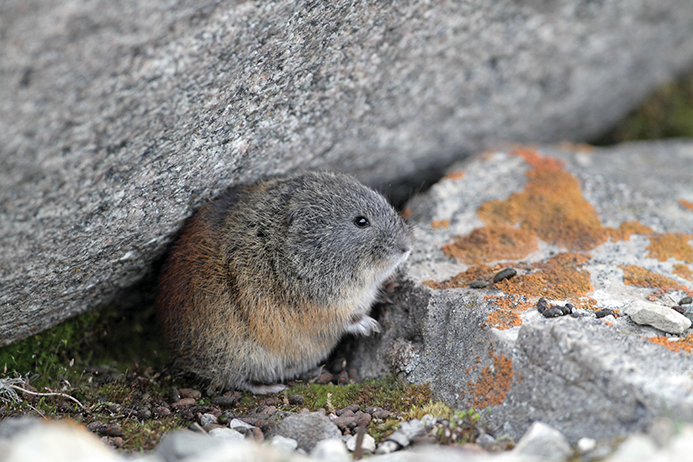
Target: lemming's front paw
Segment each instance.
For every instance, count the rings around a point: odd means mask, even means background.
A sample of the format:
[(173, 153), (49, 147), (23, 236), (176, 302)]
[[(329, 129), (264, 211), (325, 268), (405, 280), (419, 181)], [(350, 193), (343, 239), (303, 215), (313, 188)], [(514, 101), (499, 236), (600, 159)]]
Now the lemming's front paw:
[(364, 315), (359, 318), (353, 323), (347, 327), (347, 332), (354, 334), (365, 335), (369, 335), (373, 333), (380, 333), (380, 325), (376, 320), (369, 316)]

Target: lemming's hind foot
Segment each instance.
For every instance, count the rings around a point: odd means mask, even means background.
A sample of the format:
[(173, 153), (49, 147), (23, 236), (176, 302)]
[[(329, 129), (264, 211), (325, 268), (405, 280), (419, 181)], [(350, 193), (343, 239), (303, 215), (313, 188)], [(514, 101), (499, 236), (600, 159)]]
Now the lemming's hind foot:
[(374, 319), (369, 316), (363, 315), (355, 320), (352, 324), (347, 327), (347, 332), (354, 334), (358, 334), (367, 336), (373, 333), (380, 333), (380, 326), (378, 322)]
[(237, 388), (246, 391), (250, 392), (257, 395), (275, 394), (287, 389), (287, 386), (283, 384), (263, 384), (250, 382), (246, 382), (242, 384), (239, 384)]

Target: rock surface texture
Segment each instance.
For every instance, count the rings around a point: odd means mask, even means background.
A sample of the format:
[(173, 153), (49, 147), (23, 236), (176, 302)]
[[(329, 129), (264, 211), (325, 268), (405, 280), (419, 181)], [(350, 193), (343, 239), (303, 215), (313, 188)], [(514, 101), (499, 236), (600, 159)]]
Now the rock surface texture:
[[(676, 302), (693, 293), (693, 142), (662, 142), (624, 145), (608, 149), (573, 146), (489, 152), (467, 163), (455, 165), (444, 179), (410, 203), (411, 220), (416, 223), (417, 244), (408, 262), (407, 278), (391, 303), (377, 308), (384, 331), (380, 338), (360, 340), (354, 357), (361, 358), (361, 377), (376, 375), (393, 367), (414, 383), (430, 382), (433, 392), (458, 408), (490, 409), (487, 417), (496, 435), (522, 436), (532, 422), (542, 421), (563, 433), (573, 445), (583, 436), (597, 441), (643, 430), (659, 415), (693, 422), (693, 366), (688, 357), (693, 349), (693, 331)], [(652, 304), (658, 305), (648, 318), (662, 312), (684, 322), (677, 324), (649, 320), (646, 325), (636, 324), (627, 314), (640, 312)], [(493, 283), (494, 275), (506, 268), (515, 268), (517, 275)]]
[(571, 0), (478, 3), (438, 2), (315, 2), (159, 1), (9, 0), (0, 4), (0, 250), (0, 345), (10, 343), (85, 310), (108, 303), (141, 278), (194, 209), (228, 185), (301, 168), (345, 170), (376, 186), (424, 174), (462, 155), (502, 140), (537, 141), (581, 140), (600, 133), (632, 107), (658, 83), (688, 66), (693, 58), (693, 4), (688, 0), (608, 0), (594, 3)]

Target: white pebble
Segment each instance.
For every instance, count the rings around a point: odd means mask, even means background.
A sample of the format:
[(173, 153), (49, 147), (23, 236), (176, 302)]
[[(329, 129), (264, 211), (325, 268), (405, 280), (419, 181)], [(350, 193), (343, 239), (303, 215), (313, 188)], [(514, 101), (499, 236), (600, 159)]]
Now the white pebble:
[[(364, 453), (371, 453), (375, 451), (376, 445), (375, 440), (370, 434), (365, 434), (361, 446)], [(355, 452), (357, 439), (357, 435), (353, 435), (346, 440), (346, 447), (350, 452)]]
[(577, 441), (577, 446), (580, 451), (580, 452), (585, 453), (594, 449), (596, 445), (596, 441), (593, 439), (584, 437)]
[(295, 439), (281, 436), (279, 435), (274, 435), (269, 442), (270, 446), (289, 452), (295, 451), (298, 447), (298, 443)]
[(625, 311), (635, 323), (643, 325), (649, 325), (665, 332), (676, 334), (681, 334), (691, 326), (691, 320), (668, 307), (654, 303), (642, 300), (633, 301)]

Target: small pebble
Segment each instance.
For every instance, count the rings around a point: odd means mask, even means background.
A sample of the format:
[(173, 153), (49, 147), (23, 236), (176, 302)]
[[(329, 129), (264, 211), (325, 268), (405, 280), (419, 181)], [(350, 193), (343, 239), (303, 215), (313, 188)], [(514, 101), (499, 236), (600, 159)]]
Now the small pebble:
[(487, 287), (487, 283), (485, 281), (481, 280), (474, 280), (476, 281), (472, 281), (469, 285), (470, 288), (475, 289), (481, 289)]
[(123, 433), (121, 428), (118, 424), (112, 423), (108, 423), (100, 421), (94, 421), (87, 425), (87, 430), (98, 434), (103, 436), (116, 437), (122, 437)]
[(344, 408), (337, 411), (336, 410), (336, 415), (339, 416), (348, 411), (351, 411), (351, 415), (354, 415), (354, 413), (360, 410), (360, 406), (357, 404), (353, 404)]
[(220, 424), (224, 425), (228, 425), (229, 423), (235, 416), (234, 414), (227, 411), (226, 411), (217, 418), (217, 422)]
[(588, 452), (592, 450), (596, 447), (596, 441), (593, 439), (584, 437), (577, 441), (577, 447), (580, 452), (584, 453)]
[(333, 374), (329, 372), (324, 372), (317, 378), (317, 383), (322, 384), (326, 384), (331, 382), (334, 378)]
[(354, 416), (357, 426), (360, 426), (367, 427), (370, 423), (372, 419), (371, 414), (365, 413), (363, 413), (359, 411)]
[(497, 283), (505, 279), (508, 279), (514, 277), (517, 273), (516, 269), (510, 268), (506, 268), (496, 273), (496, 274), (493, 279), (493, 283)]
[(201, 433), (205, 434), (206, 432), (205, 431), (199, 423), (195, 422), (192, 422), (188, 427), (188, 429), (194, 432)]
[(693, 297), (689, 296), (686, 296), (680, 300), (678, 304), (680, 305), (684, 305), (693, 304)]
[(181, 397), (183, 398), (187, 398), (200, 399), (201, 397), (201, 392), (197, 390), (188, 388), (181, 388), (177, 391), (179, 391)]
[(254, 426), (239, 419), (235, 418), (234, 417), (229, 424), (229, 428), (237, 430), (240, 428), (245, 428), (250, 429), (254, 428)]
[(252, 434), (253, 441), (260, 442), (264, 441), (264, 435), (261, 429), (257, 427), (253, 427), (251, 430), (250, 434)]
[(211, 399), (211, 404), (218, 406), (225, 407), (230, 407), (236, 404), (240, 400), (242, 396), (240, 392), (236, 391), (231, 391), (233, 392), (228, 392), (221, 396), (215, 397)]
[(171, 405), (174, 408), (178, 408), (184, 406), (196, 405), (196, 400), (193, 398), (181, 398), (181, 399), (175, 402)]
[(375, 418), (379, 418), (378, 419), (384, 420), (390, 417), (390, 412), (381, 408), (382, 407), (377, 407), (373, 408), (370, 408), (365, 411), (370, 414)]
[(305, 399), (302, 395), (298, 394), (292, 394), (289, 398), (289, 404), (294, 405), (301, 405), (305, 403)]
[(397, 451), (402, 447), (397, 443), (391, 440), (387, 440), (379, 444), (376, 451), (376, 454), (388, 454)]
[(206, 413), (200, 416), (200, 424), (202, 427), (206, 427), (208, 425), (217, 423), (217, 417), (212, 414)]
[(158, 407), (156, 407), (153, 412), (155, 418), (161, 418), (169, 416), (171, 413), (170, 409), (166, 407), (162, 406)]
[(102, 442), (117, 449), (122, 448), (123, 444), (124, 446), (124, 441), (122, 437), (109, 437), (105, 436), (101, 438)]
[[(366, 454), (374, 452), (376, 447), (375, 439), (369, 434), (364, 434), (364, 437), (361, 446), (363, 453), (367, 453)], [(353, 435), (348, 439), (346, 441), (346, 446), (349, 451), (355, 452), (356, 448), (357, 436)]]
[(476, 443), (480, 445), (485, 448), (495, 443), (495, 438), (488, 434), (484, 432), (477, 438)]
[(151, 418), (152, 416), (152, 412), (148, 408), (144, 407), (137, 409), (136, 413), (137, 417), (143, 420), (147, 420)]

